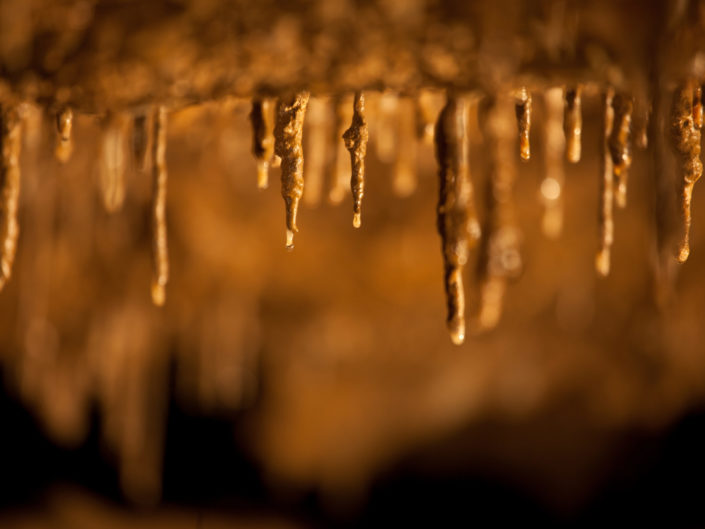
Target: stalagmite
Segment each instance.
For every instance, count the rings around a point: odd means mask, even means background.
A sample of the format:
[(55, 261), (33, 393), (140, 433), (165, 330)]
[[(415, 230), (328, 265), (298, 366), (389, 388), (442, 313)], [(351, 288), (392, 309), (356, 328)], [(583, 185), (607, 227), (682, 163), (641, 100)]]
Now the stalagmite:
[(65, 163), (69, 160), (73, 150), (72, 134), (73, 118), (73, 113), (71, 107), (63, 107), (56, 115), (56, 123), (57, 131), (55, 151), (55, 156), (60, 162)]
[(465, 336), (465, 301), (462, 274), (467, 261), (470, 247), (475, 244), (480, 235), (480, 229), (473, 203), (473, 188), (469, 178), (468, 163), (468, 140), (466, 132), (467, 102), (462, 96), (449, 95), (448, 100), (438, 119), (435, 132), (435, 148), (439, 169), (440, 190), (437, 211), (437, 227), (441, 237), (444, 266), (444, 276), (447, 305), (447, 324), (452, 342), (458, 345), (463, 343)]
[(532, 96), (526, 87), (522, 87), (516, 95), (516, 115), (519, 139), (520, 153), (521, 159), (525, 161), (529, 160), (531, 155), (530, 150), (530, 137), (532, 106)]
[(611, 247), (613, 243), (614, 224), (613, 217), (613, 205), (614, 195), (613, 190), (614, 182), (612, 157), (610, 153), (609, 142), (614, 122), (614, 110), (613, 106), (614, 92), (610, 87), (603, 96), (603, 110), (604, 114), (603, 133), (601, 144), (601, 154), (602, 160), (600, 190), (600, 203), (598, 211), (598, 218), (600, 238), (600, 246), (596, 258), (596, 271), (603, 276), (607, 276), (610, 270), (611, 252)]
[(20, 171), (19, 160), (21, 145), (21, 119), (17, 108), (0, 106), (0, 150), (1, 154), (0, 163), (0, 291), (11, 277), (19, 233), (18, 214), (20, 183)]
[(305, 125), (304, 149), (306, 163), (304, 169), (304, 178), (306, 185), (303, 202), (311, 206), (316, 206), (320, 201), (326, 166), (326, 157), (328, 153), (326, 147), (329, 131), (328, 102), (321, 98), (311, 97), (308, 106)]
[(614, 118), (612, 130), (609, 139), (609, 147), (612, 158), (614, 178), (617, 186), (614, 197), (618, 207), (624, 208), (626, 204), (628, 174), (632, 162), (631, 139), (631, 129), (633, 106), (632, 98), (622, 94), (616, 94), (613, 100)]
[(268, 188), (268, 173), (274, 152), (274, 138), (273, 134), (274, 126), (274, 102), (270, 99), (263, 99), (257, 98), (253, 100), (250, 118), (253, 130), (253, 135), (252, 150), (257, 162), (257, 182), (258, 188), (263, 189)]
[(100, 190), (103, 204), (107, 212), (112, 213), (119, 210), (124, 202), (125, 192), (125, 176), (127, 156), (127, 131), (128, 123), (125, 116), (121, 114), (111, 114), (104, 123), (102, 131), (99, 176)]
[(565, 138), (563, 128), (563, 114), (564, 110), (563, 95), (563, 88), (555, 87), (547, 90), (544, 94), (545, 107), (544, 142), (544, 152), (545, 174), (540, 187), (541, 199), (544, 206), (544, 212), (542, 222), (543, 233), (548, 237), (555, 238), (562, 233), (563, 219), (564, 152), (565, 146)]
[(275, 152), (281, 159), (281, 191), (286, 207), (286, 249), (293, 249), (293, 241), (294, 235), (298, 230), (296, 222), (299, 203), (304, 190), (303, 169), (304, 162), (302, 144), (304, 118), (309, 98), (309, 92), (301, 92), (289, 98), (279, 102), (278, 115), (274, 132), (275, 138)]
[(507, 280), (518, 276), (521, 272), (522, 264), (520, 249), (520, 233), (515, 224), (514, 213), (513, 189), (516, 173), (515, 159), (513, 153), (515, 147), (511, 98), (495, 96), (483, 121), (483, 129), (490, 161), (487, 187), (485, 191), (486, 217), (483, 228), (483, 236), (478, 264), (479, 304), (477, 315), (477, 326), (482, 330), (490, 329), (496, 326), (501, 316), (504, 296)]
[(379, 160), (385, 163), (393, 162), (396, 150), (396, 125), (398, 113), (398, 95), (390, 91), (386, 91), (381, 94), (378, 102), (377, 113), (377, 119), (375, 129), (376, 133), (375, 137), (376, 153)]
[(165, 106), (159, 106), (155, 112), (153, 128), (152, 151), (153, 164), (152, 169), (153, 186), (152, 207), (152, 231), (153, 273), (151, 291), (152, 300), (155, 305), (160, 306), (164, 305), (166, 293), (165, 289), (169, 276), (169, 268), (166, 217), (167, 172), (166, 161), (166, 140), (167, 112)]
[(132, 150), (135, 167), (138, 170), (143, 172), (147, 170), (149, 162), (149, 156), (151, 148), (153, 121), (154, 111), (150, 108), (148, 111), (136, 114), (133, 118), (132, 129)]
[(694, 184), (701, 177), (703, 169), (700, 158), (701, 144), (701, 132), (695, 121), (693, 103), (694, 86), (692, 82), (686, 82), (675, 91), (671, 113), (671, 133), (672, 145), (678, 156), (680, 174), (677, 180), (678, 199), (682, 232), (678, 246), (677, 257), (680, 262), (686, 261), (689, 255), (689, 234), (691, 222), (691, 203)]
[(358, 229), (361, 225), (361, 211), (362, 199), (364, 195), (365, 177), (365, 169), (364, 164), (367, 146), (368, 136), (368, 129), (364, 114), (365, 110), (364, 101), (364, 95), (359, 91), (355, 93), (353, 111), (352, 124), (346, 131), (343, 136), (346, 147), (350, 153), (351, 163), (351, 180), (350, 184), (353, 197), (353, 226)]
[(350, 189), (350, 181), (351, 169), (348, 160), (349, 156), (342, 138), (352, 117), (352, 98), (347, 96), (341, 96), (336, 98), (333, 104), (334, 108), (334, 121), (332, 130), (330, 150), (331, 156), (331, 167), (329, 171), (328, 200), (331, 204), (337, 204), (341, 203), (346, 194)]
[(416, 188), (417, 182), (416, 177), (417, 143), (416, 127), (414, 111), (415, 104), (411, 98), (400, 98), (399, 104), (400, 110), (398, 118), (397, 141), (397, 150), (393, 170), (392, 186), (394, 191), (398, 196), (405, 197), (411, 195)]
[(581, 102), (582, 100), (582, 87), (580, 85), (566, 90), (565, 97), (564, 122), (564, 129), (566, 145), (566, 158), (569, 162), (576, 163), (580, 161), (581, 157), (582, 114)]

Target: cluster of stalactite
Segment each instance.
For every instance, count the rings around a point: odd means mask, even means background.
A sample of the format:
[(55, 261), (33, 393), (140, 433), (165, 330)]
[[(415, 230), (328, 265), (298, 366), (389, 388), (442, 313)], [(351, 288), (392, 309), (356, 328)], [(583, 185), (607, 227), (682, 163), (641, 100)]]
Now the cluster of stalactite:
[[(479, 250), (472, 329), (494, 328), (500, 318), (507, 281), (519, 275), (521, 269), (520, 232), (514, 222), (512, 189), (516, 176), (515, 156), (526, 162), (531, 159), (532, 90), (524, 86), (514, 90), (491, 93), (423, 90), (413, 95), (385, 91), (374, 98), (374, 121), (368, 127), (364, 92), (321, 97), (304, 91), (281, 97), (258, 97), (251, 100), (252, 151), (257, 163), (257, 187), (267, 188), (270, 168), (281, 166), (281, 193), (285, 203), (286, 247), (293, 248), (299, 206), (302, 200), (312, 205), (324, 198), (334, 205), (343, 201), (348, 191), (352, 194), (353, 225), (360, 228), (369, 127), (374, 127), (376, 154), (382, 161), (393, 161), (393, 188), (401, 197), (410, 194), (416, 186), (415, 163), (417, 142), (434, 142), (438, 168), (439, 190), (437, 225), (441, 240), (449, 333), (454, 343), (462, 343), (466, 335), (464, 269), (477, 242)], [(167, 107), (154, 105), (131, 112), (110, 112), (101, 118), (99, 191), (106, 212), (120, 211), (125, 195), (125, 172), (129, 155), (139, 171), (151, 173), (153, 191), (151, 222), (153, 254), (152, 301), (159, 306), (165, 303), (169, 270), (166, 223), (167, 168), (166, 163)], [(603, 117), (599, 184), (597, 273), (609, 274), (615, 227), (614, 204), (623, 209), (627, 204), (627, 182), (632, 159), (632, 137), (638, 147), (647, 148), (648, 104), (611, 87), (591, 87), (591, 93), (601, 91)], [(558, 237), (563, 227), (564, 161), (579, 163), (582, 149), (582, 103), (586, 85), (542, 88), (543, 179), (538, 190), (543, 209), (542, 228), (547, 237)], [(703, 119), (703, 92), (699, 83), (689, 78), (675, 89), (668, 121), (672, 148), (678, 160), (677, 194), (681, 234), (674, 254), (681, 263), (689, 255), (690, 206), (694, 184), (701, 177), (700, 144)], [(19, 233), (17, 214), (20, 185), (19, 162), (22, 124), (27, 104), (3, 105), (0, 109), (2, 158), (0, 168), (0, 288), (10, 279)], [(478, 218), (469, 153), (470, 133), (469, 120), (480, 123), (489, 158), (483, 221)], [(53, 109), (56, 127), (55, 156), (63, 164), (71, 157), (73, 110), (65, 106)], [(634, 130), (635, 107), (641, 111), (638, 130)]]

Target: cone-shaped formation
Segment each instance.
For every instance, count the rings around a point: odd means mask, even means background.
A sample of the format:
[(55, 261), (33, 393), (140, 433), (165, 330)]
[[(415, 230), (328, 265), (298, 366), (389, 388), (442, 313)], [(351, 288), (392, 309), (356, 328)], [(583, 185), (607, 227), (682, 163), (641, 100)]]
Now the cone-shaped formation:
[(563, 225), (563, 198), (565, 137), (563, 129), (564, 98), (562, 88), (555, 87), (547, 90), (544, 94), (545, 109), (544, 138), (544, 154), (545, 174), (540, 188), (541, 200), (544, 206), (544, 211), (542, 221), (542, 231), (548, 237), (555, 238), (561, 234)]
[(146, 171), (149, 163), (151, 147), (154, 111), (151, 108), (149, 111), (137, 114), (133, 117), (132, 130), (132, 149), (135, 167), (138, 171)]
[(390, 91), (386, 91), (381, 94), (378, 101), (376, 126), (375, 129), (376, 133), (375, 138), (376, 153), (379, 160), (385, 163), (393, 162), (396, 150), (396, 125), (398, 113), (398, 95)]
[(351, 178), (350, 185), (353, 197), (353, 226), (357, 228), (361, 227), (361, 207), (364, 194), (365, 178), (365, 167), (364, 163), (365, 159), (368, 139), (368, 129), (364, 114), (365, 113), (364, 96), (360, 91), (355, 93), (353, 108), (353, 114), (351, 126), (347, 129), (343, 136), (346, 147), (350, 153), (351, 163)]
[(328, 201), (332, 204), (340, 204), (350, 188), (350, 165), (348, 162), (348, 154), (342, 137), (352, 117), (352, 99), (344, 96), (339, 96), (333, 101), (334, 120), (331, 139), (331, 152), (332, 156), (328, 190)]
[(258, 99), (253, 99), (250, 116), (253, 132), (252, 150), (257, 162), (257, 182), (258, 188), (263, 189), (268, 187), (268, 172), (274, 152), (274, 138), (273, 134), (274, 126), (274, 102), (270, 99)]
[(56, 114), (56, 122), (57, 132), (55, 150), (55, 158), (64, 164), (69, 160), (73, 150), (72, 134), (73, 118), (73, 113), (71, 107), (65, 107)]
[(151, 289), (152, 300), (155, 305), (160, 306), (164, 305), (166, 293), (165, 289), (169, 276), (169, 268), (167, 234), (166, 217), (167, 172), (166, 161), (166, 142), (167, 112), (165, 106), (159, 106), (155, 112), (153, 128), (152, 149), (152, 158), (153, 162), (152, 171), (153, 186), (152, 207), (152, 247), (153, 273)]
[(581, 157), (582, 114), (581, 101), (582, 103), (582, 88), (579, 84), (578, 86), (566, 90), (565, 97), (564, 122), (564, 127), (566, 146), (566, 157), (569, 162), (576, 163), (580, 161)]
[(693, 103), (694, 86), (692, 82), (686, 82), (675, 91), (671, 113), (671, 129), (672, 145), (678, 156), (680, 173), (677, 188), (682, 232), (677, 251), (677, 257), (680, 262), (684, 262), (689, 257), (689, 234), (691, 222), (691, 207), (692, 193), (695, 182), (701, 177), (703, 169), (700, 158), (701, 144), (701, 132), (695, 121)]
[(596, 259), (596, 271), (603, 276), (607, 276), (610, 270), (611, 252), (611, 247), (613, 243), (614, 224), (613, 215), (613, 207), (614, 195), (613, 188), (614, 182), (612, 157), (610, 153), (609, 142), (614, 122), (614, 110), (613, 106), (614, 92), (610, 87), (603, 96), (603, 137), (601, 143), (601, 152), (602, 160), (598, 217), (600, 244)]
[(468, 165), (467, 110), (467, 101), (462, 97), (450, 94), (447, 102), (439, 116), (435, 131), (435, 150), (439, 168), (440, 189), (437, 210), (437, 227), (441, 237), (444, 266), (444, 277), (447, 302), (447, 323), (452, 342), (456, 344), (463, 343), (465, 336), (465, 301), (462, 274), (468, 259), (469, 249), (479, 238), (480, 230), (473, 202), (473, 189), (469, 177)]
[(434, 136), (434, 125), (435, 121), (434, 117), (432, 101), (431, 100), (432, 94), (422, 89), (415, 99), (415, 110), (416, 134), (418, 139), (429, 144), (433, 142)]
[(304, 172), (304, 177), (306, 184), (303, 200), (307, 205), (316, 206), (320, 201), (325, 173), (329, 122), (327, 101), (321, 98), (311, 97), (308, 106), (305, 127), (304, 149), (306, 162)]
[(304, 190), (303, 167), (304, 161), (302, 144), (304, 119), (309, 97), (309, 92), (301, 92), (284, 100), (280, 100), (276, 124), (274, 132), (275, 138), (275, 152), (281, 159), (281, 192), (285, 202), (286, 210), (286, 249), (293, 249), (293, 238), (298, 229), (296, 223), (298, 208)]
[(416, 118), (414, 111), (415, 103), (411, 98), (400, 98), (399, 104), (400, 110), (398, 117), (397, 142), (397, 150), (394, 164), (392, 185), (394, 191), (397, 196), (405, 197), (411, 195), (417, 187), (416, 170), (417, 151)]
[(526, 88), (522, 87), (518, 92), (516, 96), (516, 115), (521, 159), (525, 161), (529, 160), (531, 155), (530, 144), (530, 136), (532, 109), (532, 96)]
[(515, 148), (515, 142), (513, 130), (512, 101), (506, 97), (494, 97), (483, 123), (483, 130), (490, 160), (488, 182), (485, 194), (486, 214), (480, 256), (478, 263), (479, 297), (479, 309), (477, 315), (477, 325), (481, 330), (494, 328), (500, 319), (507, 280), (518, 276), (521, 272), (522, 262), (519, 245), (520, 241), (520, 233), (515, 224), (514, 213), (513, 188), (516, 172), (513, 152)]
[(16, 250), (17, 241), (19, 234), (18, 213), (20, 184), (20, 171), (19, 160), (21, 145), (21, 120), (17, 107), (0, 107), (0, 252), (0, 291), (11, 276)]
[(623, 94), (616, 94), (613, 100), (614, 118), (612, 131), (609, 140), (609, 147), (612, 158), (614, 176), (617, 187), (615, 193), (615, 201), (618, 207), (623, 209), (626, 205), (628, 174), (632, 163), (631, 132), (633, 105), (632, 98)]
[(120, 114), (111, 114), (105, 121), (102, 132), (99, 175), (100, 190), (103, 204), (107, 212), (112, 213), (119, 210), (122, 206), (125, 196), (125, 176), (127, 156), (127, 129), (128, 123), (125, 116)]

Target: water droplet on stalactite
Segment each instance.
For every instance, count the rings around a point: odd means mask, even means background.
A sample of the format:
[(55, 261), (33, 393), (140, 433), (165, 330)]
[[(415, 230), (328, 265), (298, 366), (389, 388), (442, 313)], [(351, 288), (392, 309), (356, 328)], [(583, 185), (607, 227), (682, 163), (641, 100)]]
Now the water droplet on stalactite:
[(516, 101), (516, 105), (515, 109), (518, 129), (520, 152), (520, 156), (522, 160), (527, 161), (530, 159), (530, 137), (532, 106), (532, 96), (526, 88), (522, 87), (515, 95)]
[(582, 87), (580, 85), (566, 90), (565, 97), (564, 120), (564, 130), (566, 145), (566, 158), (569, 162), (576, 163), (580, 161), (581, 157), (582, 114), (581, 104), (582, 96)]
[(73, 150), (72, 134), (73, 118), (73, 110), (69, 107), (65, 107), (56, 113), (56, 122), (57, 132), (55, 150), (55, 158), (62, 163), (65, 163), (69, 160)]
[(21, 119), (17, 107), (0, 106), (0, 248), (0, 291), (11, 277), (16, 251), (16, 247), (19, 233), (18, 214), (20, 186), (20, 170), (19, 159), (21, 147)]
[(285, 202), (286, 210), (286, 248), (293, 248), (293, 238), (298, 229), (296, 224), (298, 208), (304, 190), (303, 168), (304, 162), (302, 144), (304, 119), (309, 98), (309, 92), (301, 92), (287, 99), (280, 100), (274, 133), (275, 139), (275, 152), (281, 159), (281, 192)]
[(125, 196), (125, 176), (127, 157), (128, 120), (124, 114), (112, 114), (107, 117), (103, 125), (100, 156), (99, 181), (100, 190), (103, 204), (107, 212), (112, 213), (118, 211), (122, 206)]
[(628, 175), (632, 161), (631, 138), (631, 129), (633, 106), (633, 101), (631, 97), (621, 94), (616, 94), (613, 100), (614, 118), (612, 131), (609, 140), (609, 147), (612, 158), (614, 178), (617, 186), (615, 193), (615, 201), (618, 207), (622, 208), (626, 206)]
[(447, 306), (447, 324), (453, 344), (462, 344), (465, 337), (465, 300), (462, 273), (468, 259), (469, 250), (481, 233), (473, 202), (473, 188), (469, 177), (468, 162), (467, 114), (468, 106), (466, 99), (449, 93), (446, 105), (439, 116), (435, 131), (435, 150), (439, 168), (439, 201), (437, 207), (437, 227), (441, 237), (444, 266), (444, 278)]
[(320, 202), (326, 166), (327, 146), (330, 122), (328, 112), (328, 102), (323, 98), (310, 97), (305, 124), (304, 149), (306, 162), (304, 170), (304, 178), (306, 185), (303, 200), (307, 205), (316, 206)]
[(274, 152), (274, 136), (275, 104), (272, 99), (265, 99), (257, 98), (253, 100), (250, 116), (253, 132), (252, 151), (256, 159), (257, 165), (257, 184), (259, 189), (264, 189), (268, 187), (268, 173)]
[[(416, 125), (416, 135), (419, 140), (429, 144), (433, 144), (434, 134), (435, 118), (433, 110), (433, 102), (432, 100), (433, 94), (426, 90), (421, 90), (415, 99), (414, 116)], [(403, 108), (402, 115), (404, 110)]]
[(671, 133), (672, 145), (678, 156), (680, 174), (677, 180), (678, 190), (678, 199), (682, 232), (677, 251), (677, 257), (680, 262), (687, 260), (690, 251), (689, 244), (689, 236), (691, 221), (691, 207), (692, 193), (695, 182), (701, 177), (703, 169), (700, 158), (701, 144), (701, 132), (694, 119), (693, 96), (695, 89), (693, 83), (689, 81), (681, 86), (675, 91), (671, 113)]
[(361, 205), (364, 194), (365, 178), (365, 168), (364, 164), (369, 133), (365, 117), (365, 102), (363, 92), (357, 91), (354, 98), (352, 123), (343, 136), (346, 147), (350, 153), (351, 165), (351, 178), (350, 185), (353, 197), (353, 226), (358, 229), (361, 225)]
[(513, 101), (510, 97), (495, 96), (483, 121), (483, 129), (490, 161), (488, 169), (488, 184), (485, 192), (486, 218), (483, 229), (483, 236), (478, 264), (479, 295), (480, 299), (477, 316), (477, 326), (481, 329), (490, 329), (496, 326), (501, 316), (507, 279), (516, 277), (521, 273), (522, 261), (520, 250), (520, 233), (515, 224), (514, 213), (513, 188), (516, 175), (516, 167), (514, 159), (515, 137), (512, 112)]
[(167, 170), (166, 164), (167, 118), (167, 112), (165, 106), (159, 106), (155, 111), (153, 127), (152, 150), (152, 158), (153, 162), (152, 169), (153, 190), (152, 203), (152, 247), (153, 273), (151, 289), (152, 302), (158, 306), (164, 305), (166, 294), (165, 288), (169, 277), (169, 267), (166, 216)]
[(394, 159), (396, 148), (396, 134), (398, 107), (398, 95), (389, 91), (384, 91), (378, 99), (377, 116), (375, 128), (376, 133), (375, 137), (376, 153), (379, 160), (385, 163), (391, 163)]
[(564, 167), (563, 155), (565, 147), (565, 137), (563, 129), (564, 107), (563, 89), (559, 87), (547, 89), (544, 95), (545, 109), (546, 113), (544, 127), (544, 152), (545, 174), (540, 188), (541, 198), (544, 208), (542, 223), (543, 233), (548, 237), (554, 238), (559, 236), (562, 230), (563, 220), (563, 201)]
[(146, 112), (134, 115), (132, 126), (132, 149), (135, 167), (139, 171), (146, 171), (150, 162), (150, 158), (153, 124), (154, 110), (151, 109)]
[(349, 96), (338, 96), (333, 103), (334, 119), (331, 138), (330, 152), (332, 156), (328, 189), (328, 201), (332, 204), (340, 204), (350, 189), (350, 184), (351, 170), (349, 162), (349, 156), (342, 138), (352, 118), (352, 106), (353, 98)]
[(610, 270), (611, 250), (614, 235), (613, 202), (614, 197), (613, 188), (614, 183), (613, 168), (613, 161), (609, 147), (609, 141), (612, 134), (614, 122), (614, 109), (613, 105), (614, 89), (608, 88), (603, 97), (603, 135), (601, 143), (601, 154), (602, 160), (598, 217), (600, 244), (596, 259), (596, 271), (603, 276), (607, 276)]
[(400, 98), (399, 103), (400, 111), (398, 115), (397, 144), (397, 150), (393, 170), (393, 178), (392, 183), (394, 192), (399, 196), (404, 197), (411, 195), (416, 188), (417, 183), (416, 176), (417, 141), (416, 128), (416, 121), (414, 113), (415, 103), (411, 98)]

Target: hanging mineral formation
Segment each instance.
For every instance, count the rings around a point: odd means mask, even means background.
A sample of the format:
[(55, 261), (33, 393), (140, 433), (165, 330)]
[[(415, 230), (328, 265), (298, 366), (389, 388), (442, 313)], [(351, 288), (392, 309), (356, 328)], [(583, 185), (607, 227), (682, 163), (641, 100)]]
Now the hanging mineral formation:
[(17, 241), (19, 233), (18, 214), (20, 183), (20, 171), (19, 160), (21, 145), (21, 121), (18, 109), (14, 107), (0, 107), (0, 149), (1, 153), (0, 166), (0, 291), (10, 278), (15, 257)]
[(417, 151), (416, 118), (414, 111), (415, 103), (411, 98), (400, 98), (399, 104), (400, 110), (398, 117), (397, 142), (397, 148), (393, 170), (392, 186), (396, 196), (405, 197), (411, 195), (417, 187), (416, 171)]
[(384, 91), (379, 98), (377, 109), (377, 117), (375, 129), (375, 140), (376, 152), (378, 159), (384, 163), (388, 163), (394, 160), (396, 149), (396, 127), (398, 111), (398, 98), (397, 94), (391, 91)]
[(473, 203), (473, 191), (468, 172), (468, 140), (466, 132), (467, 102), (462, 96), (449, 95), (448, 100), (439, 117), (435, 131), (435, 149), (439, 167), (440, 190), (437, 211), (437, 227), (441, 237), (444, 266), (444, 277), (447, 305), (447, 324), (452, 342), (458, 345), (463, 343), (465, 336), (465, 300), (462, 274), (468, 259), (469, 249), (479, 238), (480, 230)]
[(320, 201), (323, 185), (327, 151), (326, 146), (329, 131), (328, 104), (327, 100), (311, 96), (308, 106), (305, 126), (304, 149), (306, 163), (304, 170), (304, 178), (306, 186), (303, 200), (307, 205), (316, 206)]
[(692, 82), (686, 82), (675, 91), (671, 114), (671, 127), (672, 145), (678, 156), (680, 173), (678, 180), (678, 197), (682, 231), (677, 252), (677, 257), (680, 262), (686, 261), (689, 255), (689, 234), (691, 222), (691, 203), (694, 184), (701, 177), (703, 169), (700, 157), (701, 145), (701, 132), (695, 121), (693, 102), (694, 87)]
[(623, 94), (616, 94), (613, 100), (614, 118), (612, 131), (609, 138), (609, 147), (612, 158), (614, 178), (617, 186), (614, 197), (618, 207), (623, 209), (626, 205), (628, 174), (632, 161), (631, 138), (631, 129), (633, 105), (632, 98)]
[(545, 174), (540, 189), (541, 199), (544, 206), (544, 212), (542, 222), (543, 233), (548, 237), (554, 238), (559, 236), (562, 231), (563, 221), (564, 152), (565, 146), (565, 138), (563, 128), (563, 116), (564, 108), (562, 87), (555, 87), (547, 90), (544, 95), (546, 113), (544, 128), (544, 152)]
[(426, 90), (421, 90), (415, 98), (415, 110), (416, 134), (418, 139), (429, 144), (433, 142), (434, 136), (434, 122), (435, 122), (431, 99), (433, 94)]
[(579, 84), (578, 86), (566, 90), (565, 97), (564, 122), (564, 127), (566, 146), (566, 159), (572, 163), (580, 162), (581, 154), (582, 116), (581, 102), (582, 98), (582, 88)]
[(154, 109), (150, 109), (146, 112), (137, 114), (133, 117), (132, 130), (132, 149), (134, 161), (136, 169), (143, 172), (146, 171), (149, 163), (149, 155), (151, 148), (151, 133), (153, 126)]
[(614, 110), (613, 106), (614, 92), (610, 87), (603, 96), (603, 110), (604, 114), (603, 133), (601, 144), (601, 153), (602, 161), (600, 187), (600, 202), (598, 212), (598, 219), (600, 239), (600, 246), (596, 258), (596, 271), (603, 276), (607, 276), (610, 270), (611, 252), (611, 247), (613, 243), (614, 224), (613, 217), (613, 203), (614, 195), (613, 190), (614, 182), (612, 157), (610, 153), (609, 144), (614, 122)]
[(268, 172), (274, 152), (274, 138), (273, 134), (274, 126), (274, 117), (273, 115), (274, 103), (271, 99), (262, 99), (258, 98), (253, 100), (250, 118), (253, 130), (253, 137), (252, 150), (257, 162), (257, 182), (258, 188), (263, 189), (268, 188)]
[(62, 163), (66, 163), (69, 159), (72, 153), (73, 148), (72, 137), (73, 115), (72, 109), (69, 107), (65, 107), (56, 114), (56, 123), (57, 131), (55, 151), (55, 157)]
[(342, 137), (352, 117), (352, 98), (345, 96), (338, 96), (333, 103), (334, 121), (332, 129), (330, 151), (332, 156), (328, 189), (328, 202), (335, 205), (341, 203), (347, 192), (350, 188), (350, 165), (348, 162), (348, 154)]
[(516, 116), (518, 129), (520, 152), (521, 159), (525, 161), (529, 160), (531, 155), (530, 148), (530, 135), (532, 108), (532, 96), (526, 87), (522, 87), (518, 92), (516, 96)]
[(110, 213), (117, 211), (122, 207), (125, 195), (125, 176), (127, 156), (127, 122), (124, 115), (118, 114), (111, 114), (106, 120), (102, 130), (99, 180), (101, 195), (104, 207)]
[(309, 92), (300, 92), (287, 99), (280, 101), (275, 129), (275, 152), (281, 159), (281, 192), (285, 202), (286, 210), (286, 249), (293, 249), (293, 241), (294, 235), (298, 230), (296, 222), (299, 203), (303, 194), (304, 185), (303, 174), (303, 166), (304, 162), (302, 144), (304, 118), (309, 98)]
[(364, 114), (365, 110), (364, 99), (364, 95), (359, 91), (355, 93), (354, 99), (352, 123), (343, 136), (346, 147), (350, 153), (351, 163), (351, 180), (350, 185), (353, 197), (353, 226), (358, 229), (361, 225), (361, 207), (364, 194), (365, 178), (365, 168), (364, 164), (367, 146), (368, 136), (368, 129)]
[(151, 293), (153, 303), (158, 306), (162, 306), (165, 302), (166, 286), (169, 276), (169, 268), (166, 217), (167, 172), (166, 161), (166, 140), (167, 112), (165, 106), (159, 106), (155, 112), (153, 128), (152, 151), (152, 169), (153, 185), (152, 208), (152, 236), (153, 270)]

